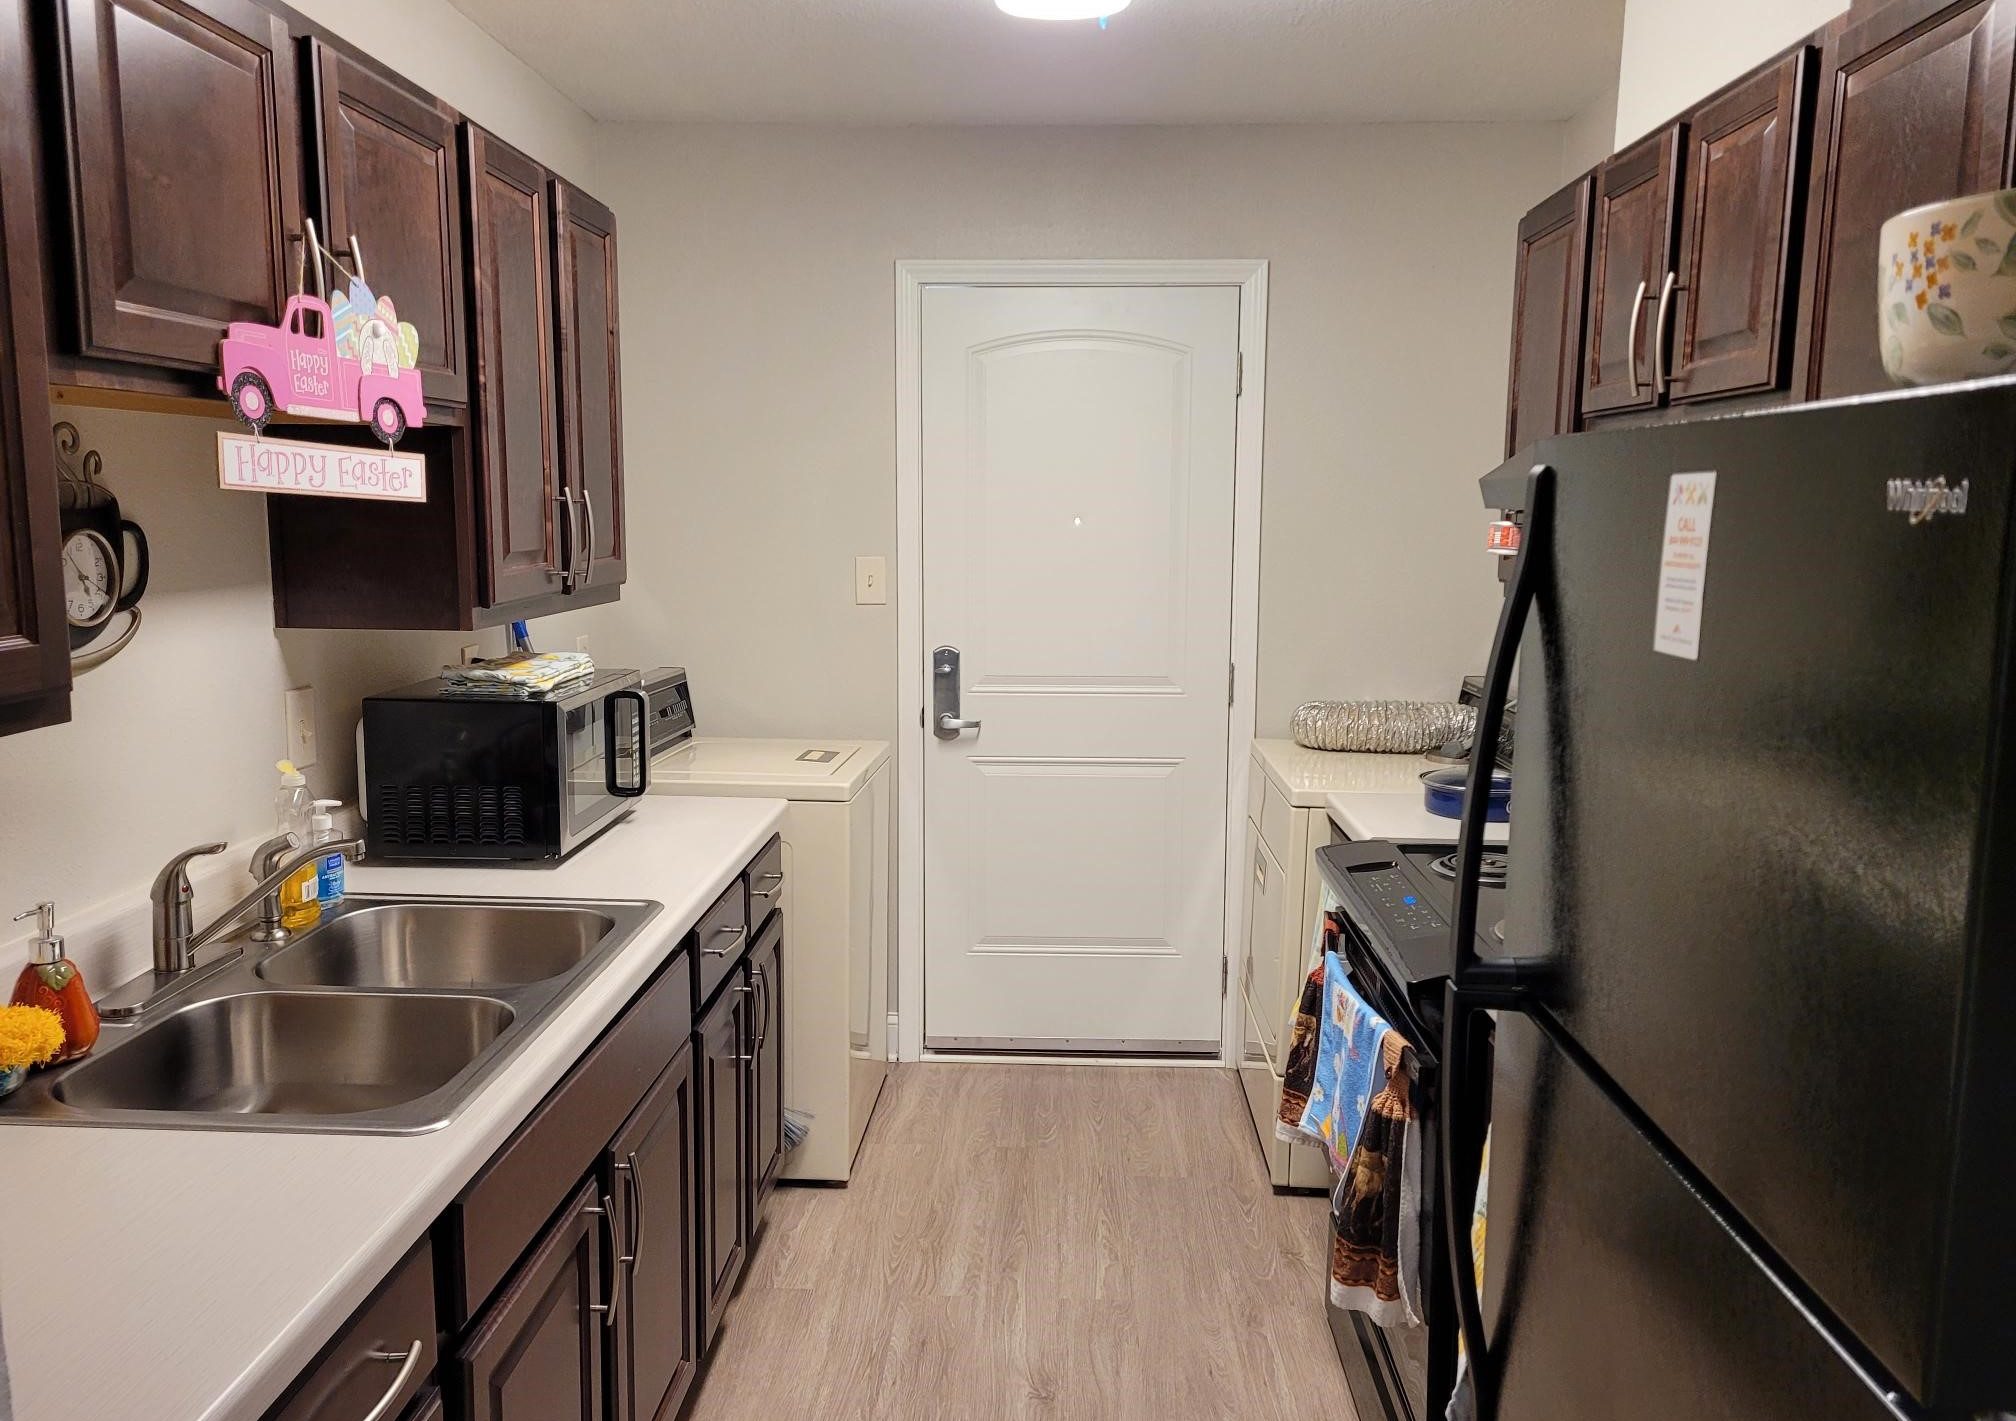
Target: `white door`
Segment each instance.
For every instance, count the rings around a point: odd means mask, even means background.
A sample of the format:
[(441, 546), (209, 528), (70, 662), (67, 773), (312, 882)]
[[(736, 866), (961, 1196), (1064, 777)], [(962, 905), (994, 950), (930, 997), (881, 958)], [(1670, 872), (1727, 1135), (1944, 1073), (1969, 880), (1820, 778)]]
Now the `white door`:
[(1239, 293), (1234, 287), (927, 287), (922, 301), (923, 609), (927, 721), (938, 727), (941, 647), (957, 649), (960, 718), (979, 727), (925, 738), (925, 1044), (941, 1048), (1217, 1053), (1220, 1042)]

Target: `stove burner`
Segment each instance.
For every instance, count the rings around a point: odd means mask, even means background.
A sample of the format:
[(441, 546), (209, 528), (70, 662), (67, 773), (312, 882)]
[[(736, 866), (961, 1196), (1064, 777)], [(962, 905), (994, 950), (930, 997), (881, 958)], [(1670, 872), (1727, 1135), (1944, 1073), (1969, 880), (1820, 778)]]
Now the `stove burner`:
[[(1509, 857), (1504, 852), (1483, 854), (1479, 867), (1479, 882), (1486, 887), (1501, 888), (1506, 886), (1509, 870)], [(1454, 852), (1430, 862), (1430, 869), (1445, 879), (1453, 880), (1457, 877), (1458, 857)]]

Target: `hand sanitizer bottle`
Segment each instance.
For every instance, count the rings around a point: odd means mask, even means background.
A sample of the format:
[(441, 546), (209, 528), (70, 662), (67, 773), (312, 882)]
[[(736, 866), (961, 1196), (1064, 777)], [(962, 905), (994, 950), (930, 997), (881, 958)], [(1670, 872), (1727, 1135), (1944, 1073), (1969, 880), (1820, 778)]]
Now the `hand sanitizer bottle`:
[[(341, 852), (329, 854), (317, 862), (319, 910), (325, 913), (342, 903), (346, 890), (346, 859)], [(342, 807), (339, 800), (321, 799), (313, 802), (314, 812), (311, 823), (312, 843), (319, 844), (333, 842), (341, 837), (334, 823), (333, 811)]]

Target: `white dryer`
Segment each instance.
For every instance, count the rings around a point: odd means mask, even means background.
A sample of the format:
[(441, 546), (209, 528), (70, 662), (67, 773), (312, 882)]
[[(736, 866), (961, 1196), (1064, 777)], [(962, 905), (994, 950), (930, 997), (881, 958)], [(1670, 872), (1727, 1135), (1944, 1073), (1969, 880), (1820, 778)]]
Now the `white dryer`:
[(878, 741), (761, 739), (695, 737), (653, 756), (651, 793), (779, 798), (789, 802), (782, 832), (784, 855), (784, 1103), (813, 1117), (810, 1134), (783, 1162), (783, 1179), (846, 1182), (888, 1070), (890, 824), (889, 745)]

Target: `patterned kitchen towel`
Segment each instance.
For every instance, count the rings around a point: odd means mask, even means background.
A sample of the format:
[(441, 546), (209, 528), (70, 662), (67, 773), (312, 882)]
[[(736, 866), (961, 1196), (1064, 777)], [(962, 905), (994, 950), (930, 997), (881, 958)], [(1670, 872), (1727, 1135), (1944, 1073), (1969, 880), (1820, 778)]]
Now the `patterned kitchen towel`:
[(1302, 1123), (1316, 1079), (1328, 954), (1334, 949), (1341, 929), (1341, 903), (1327, 884), (1310, 952), (1310, 963), (1294, 1015), (1283, 1070), (1283, 1084), (1275, 1128), (1276, 1139), (1285, 1143), (1325, 1148), (1321, 1139), (1305, 1133)]
[[(1419, 1068), (1413, 1047), (1339, 981), (1333, 986), (1324, 1037), (1326, 1056), (1333, 1040), (1352, 1043), (1340, 1050), (1362, 1050), (1365, 1035), (1377, 1033), (1372, 1052), (1378, 1062), (1367, 1077), (1364, 1112), (1332, 1196), (1331, 1302), (1337, 1307), (1363, 1312), (1380, 1326), (1419, 1325), (1423, 1316), (1419, 1200), (1420, 1122), (1414, 1100)], [(1358, 1079), (1354, 1068), (1346, 1079)]]

